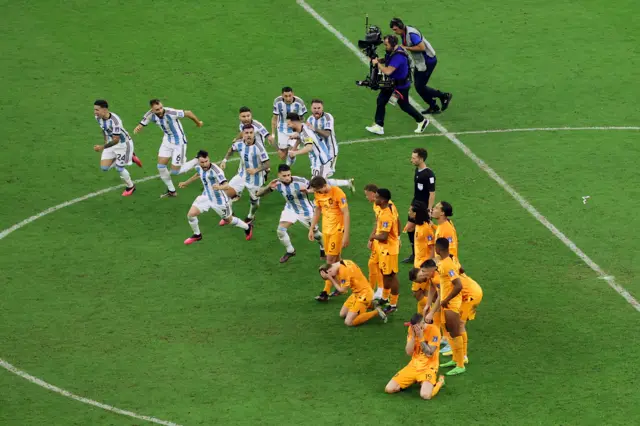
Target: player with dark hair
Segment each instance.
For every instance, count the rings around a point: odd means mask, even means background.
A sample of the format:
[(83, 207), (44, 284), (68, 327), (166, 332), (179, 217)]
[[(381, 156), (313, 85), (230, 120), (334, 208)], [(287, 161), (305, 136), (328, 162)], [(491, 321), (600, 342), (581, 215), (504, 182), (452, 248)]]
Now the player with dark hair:
[[(378, 249), (377, 240), (369, 240), (367, 246), (370, 251), (370, 255), (368, 263), (369, 279), (370, 286), (375, 290), (374, 298), (380, 299), (382, 296), (384, 285), (383, 287), (382, 275), (380, 271), (378, 256)], [(367, 200), (372, 204), (374, 215), (374, 230), (375, 230), (377, 218), (380, 208), (375, 202), (378, 189), (377, 185), (373, 184), (367, 184), (364, 188), (364, 193)]]
[(293, 131), (287, 125), (287, 114), (294, 113), (302, 117), (307, 113), (307, 109), (303, 100), (295, 95), (291, 87), (286, 86), (282, 88), (281, 95), (275, 98), (273, 105), (273, 115), (271, 123), (271, 134), (277, 135), (277, 141), (278, 155), (280, 160), (284, 160), (290, 165), (294, 163), (294, 158), (289, 157), (288, 153), (289, 149), (295, 145), (295, 138), (291, 138)]
[(436, 239), (440, 238), (444, 238), (448, 240), (450, 253), (456, 257), (458, 257), (458, 247), (459, 249), (457, 232), (453, 223), (450, 219), (453, 215), (453, 209), (450, 203), (442, 201), (432, 209), (432, 218), (436, 221), (437, 227), (435, 235)]

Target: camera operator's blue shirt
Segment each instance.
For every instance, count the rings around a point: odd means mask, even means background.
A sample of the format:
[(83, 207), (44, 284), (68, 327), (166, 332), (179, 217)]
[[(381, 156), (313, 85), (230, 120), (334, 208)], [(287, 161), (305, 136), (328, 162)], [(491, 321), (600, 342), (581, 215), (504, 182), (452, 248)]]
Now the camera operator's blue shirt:
[[(403, 80), (408, 78), (409, 72), (409, 64), (407, 56), (400, 53), (396, 53), (391, 56), (390, 60), (388, 60), (387, 65), (395, 68), (395, 70), (391, 73), (389, 77), (394, 80)], [(410, 87), (410, 81), (407, 80), (407, 82), (403, 84), (399, 84), (395, 87), (398, 89), (405, 89)], [(402, 50), (400, 47), (396, 50)], [(387, 54), (387, 59), (389, 56)]]

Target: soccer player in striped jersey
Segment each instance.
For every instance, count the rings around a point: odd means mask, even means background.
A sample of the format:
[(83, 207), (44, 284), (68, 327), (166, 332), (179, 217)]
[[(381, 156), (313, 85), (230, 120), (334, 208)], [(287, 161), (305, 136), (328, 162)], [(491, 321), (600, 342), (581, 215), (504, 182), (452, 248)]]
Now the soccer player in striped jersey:
[(126, 186), (121, 196), (128, 196), (132, 195), (136, 188), (126, 167), (134, 161), (140, 168), (143, 165), (134, 153), (134, 144), (129, 134), (124, 127), (122, 121), (118, 115), (109, 111), (108, 101), (104, 100), (96, 100), (94, 103), (94, 115), (103, 133), (104, 140), (104, 144), (100, 145), (94, 145), (93, 149), (97, 152), (101, 152), (100, 166), (102, 171), (107, 171), (115, 167)]
[[(195, 123), (197, 127), (202, 127), (203, 123), (190, 111), (164, 107), (162, 103), (159, 99), (153, 99), (149, 101), (151, 109), (145, 114), (140, 122), (134, 129), (134, 134), (138, 133), (151, 122), (157, 124), (162, 130), (164, 134), (162, 142), (158, 152), (158, 161), (157, 166), (160, 177), (167, 187), (167, 192), (161, 195), (162, 199), (163, 197), (176, 197), (176, 190), (171, 178), (171, 174), (176, 175), (180, 173), (180, 170), (185, 161), (187, 145), (187, 139), (182, 126), (180, 119), (186, 117), (190, 119)], [(171, 159), (171, 172), (167, 171), (167, 166)]]
[(290, 137), (293, 132), (287, 125), (287, 114), (291, 113), (295, 113), (302, 117), (308, 112), (303, 100), (295, 96), (292, 88), (287, 86), (282, 88), (282, 94), (274, 100), (273, 107), (273, 115), (271, 125), (271, 134), (278, 134), (278, 155), (281, 160), (286, 160), (287, 164), (291, 165), (296, 160), (287, 155), (290, 148), (295, 146), (296, 142), (295, 138)]
[(324, 111), (323, 101), (319, 99), (313, 99), (311, 105), (312, 115), (306, 120), (307, 124), (317, 135), (321, 143), (323, 143), (327, 146), (329, 153), (332, 158), (330, 166), (331, 170), (326, 177), (332, 176), (335, 172), (338, 153), (338, 145), (335, 133), (335, 126), (334, 117), (329, 113)]
[(239, 128), (239, 133), (234, 140), (235, 141), (242, 138), (242, 131), (244, 125), (252, 125), (254, 129), (254, 133), (256, 138), (256, 143), (259, 143), (265, 146), (265, 141), (267, 141), (273, 145), (274, 141), (274, 136), (271, 134), (269, 132), (263, 124), (258, 121), (253, 119), (251, 108), (244, 106), (239, 109), (239, 121), (240, 119)]
[(201, 240), (202, 236), (198, 222), (198, 216), (202, 213), (206, 212), (211, 209), (215, 211), (222, 219), (227, 224), (231, 224), (244, 230), (246, 241), (252, 239), (253, 225), (244, 222), (233, 215), (231, 203), (225, 191), (228, 187), (227, 180), (222, 169), (210, 161), (209, 155), (206, 151), (200, 150), (197, 155), (198, 162), (195, 166), (196, 172), (193, 176), (186, 181), (178, 183), (180, 188), (185, 188), (191, 183), (196, 180), (201, 180), (204, 189), (202, 195), (198, 196), (189, 210), (187, 217), (189, 224), (193, 231), (193, 235), (184, 241), (184, 244), (189, 245)]
[[(244, 222), (250, 223), (254, 220), (256, 210), (259, 208), (260, 200), (256, 194), (265, 181), (265, 175), (270, 166), (268, 154), (262, 144), (257, 144), (255, 136), (254, 128), (251, 124), (243, 125), (243, 133), (242, 140), (235, 141), (227, 152), (220, 166), (224, 169), (229, 158), (236, 151), (240, 157), (240, 162), (237, 174), (233, 177), (229, 183), (229, 189), (227, 193), (232, 200), (241, 195), (245, 188), (248, 190), (250, 198), (250, 210)], [(219, 225), (223, 226), (225, 224), (222, 220)]]
[(328, 179), (328, 176), (332, 174), (331, 164), (332, 160), (331, 153), (326, 145), (322, 143), (314, 131), (308, 127), (308, 125), (302, 122), (302, 118), (297, 113), (289, 113), (287, 116), (287, 126), (295, 132), (290, 136), (296, 138), (305, 146), (299, 150), (293, 148), (289, 150), (289, 158), (308, 153), (311, 166), (312, 177), (320, 176), (326, 179), (330, 186), (340, 186), (349, 187), (350, 191), (355, 193), (355, 188), (353, 184), (353, 179)]
[[(285, 164), (281, 164), (278, 168), (278, 178), (270, 182), (268, 186), (262, 188), (258, 191), (257, 196), (261, 197), (274, 191), (280, 192), (285, 199), (285, 205), (281, 214), (277, 230), (278, 238), (285, 247), (287, 252), (280, 258), (280, 263), (285, 263), (292, 257), (296, 255), (296, 251), (292, 244), (288, 231), (289, 227), (297, 222), (299, 222), (308, 229), (310, 228), (314, 210), (314, 206), (308, 198), (309, 181), (305, 178), (291, 175), (291, 167)], [(313, 229), (315, 241), (319, 243), (320, 247), (320, 256), (322, 260), (325, 256), (322, 239), (322, 235), (317, 225)]]

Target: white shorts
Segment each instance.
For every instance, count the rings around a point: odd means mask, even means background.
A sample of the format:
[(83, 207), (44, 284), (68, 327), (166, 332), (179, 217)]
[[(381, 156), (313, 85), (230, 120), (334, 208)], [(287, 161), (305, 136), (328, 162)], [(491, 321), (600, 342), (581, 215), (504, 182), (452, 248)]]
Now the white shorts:
[(252, 185), (246, 182), (245, 178), (238, 175), (235, 175), (229, 182), (229, 186), (234, 189), (237, 195), (240, 196), (245, 188), (248, 190), (251, 200), (257, 200), (258, 198), (256, 194), (260, 187), (258, 186)]
[(312, 167), (311, 169), (312, 173), (312, 177), (320, 176), (326, 179), (327, 178), (333, 175), (334, 170), (333, 170), (331, 166), (331, 162), (328, 163), (323, 165), (321, 165), (318, 167)]
[(178, 144), (170, 143), (166, 135), (163, 137), (163, 141), (159, 149), (158, 153), (158, 157), (165, 158), (171, 158), (171, 164), (174, 166), (180, 166), (184, 164), (186, 155), (187, 145), (185, 144)]
[(227, 203), (222, 205), (216, 203), (212, 201), (205, 195), (199, 195), (195, 200), (192, 205), (192, 206), (197, 208), (202, 214), (210, 210), (213, 210), (223, 219), (231, 217), (233, 214), (231, 204)]
[[(280, 218), (279, 222), (288, 222), (294, 224), (299, 222), (308, 229), (311, 226), (312, 216), (306, 216), (296, 213), (291, 209), (285, 207), (282, 212)], [(317, 225), (316, 228), (317, 230)]]
[(129, 139), (124, 143), (120, 143), (116, 145), (109, 148), (103, 150), (101, 156), (101, 160), (115, 160), (116, 166), (121, 167), (127, 166), (132, 164), (132, 160), (134, 148), (133, 140)]
[(283, 150), (287, 149), (291, 147), (295, 144), (296, 140), (297, 139), (289, 139), (290, 135), (289, 133), (282, 132), (278, 131), (278, 137), (277, 139), (278, 149)]

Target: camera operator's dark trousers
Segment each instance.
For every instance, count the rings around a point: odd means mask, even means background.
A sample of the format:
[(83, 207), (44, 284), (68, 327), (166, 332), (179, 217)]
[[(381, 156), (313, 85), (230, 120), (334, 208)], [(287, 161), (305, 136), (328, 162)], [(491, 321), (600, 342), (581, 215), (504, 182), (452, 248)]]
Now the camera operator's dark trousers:
[(414, 74), (413, 72), (415, 90), (430, 107), (437, 108), (436, 98), (440, 98), (444, 96), (444, 93), (436, 89), (431, 88), (427, 86), (429, 79), (437, 64), (437, 60), (435, 57), (426, 62), (426, 71), (419, 71), (414, 68)]
[[(405, 89), (395, 89), (398, 96), (398, 106), (405, 112), (414, 118), (417, 123), (423, 122), (424, 118), (421, 113), (414, 108), (409, 102), (409, 86)], [(377, 106), (375, 116), (375, 123), (384, 128), (385, 109), (389, 100), (393, 94), (394, 89), (381, 89), (377, 98)]]

